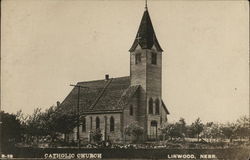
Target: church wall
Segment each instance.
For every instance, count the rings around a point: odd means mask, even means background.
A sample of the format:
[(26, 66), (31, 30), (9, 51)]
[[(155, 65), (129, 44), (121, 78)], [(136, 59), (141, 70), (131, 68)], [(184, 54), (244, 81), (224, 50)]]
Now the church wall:
[(161, 98), (162, 79), (162, 62), (161, 57), (162, 59), (162, 55), (161, 53), (157, 53), (157, 64), (151, 64), (151, 52), (148, 52), (147, 70), (147, 81), (146, 79), (147, 84), (146, 85), (147, 89), (147, 93), (148, 97), (150, 96), (154, 97), (158, 97)]
[[(146, 89), (146, 57), (145, 50), (136, 50), (135, 52), (131, 52), (130, 59), (130, 74), (131, 82), (131, 86), (136, 85), (141, 85), (142, 88)], [(141, 62), (137, 64), (135, 64), (135, 54), (137, 54), (140, 53), (141, 55)]]
[[(82, 132), (82, 125), (80, 125), (80, 139), (83, 141), (89, 141), (90, 131), (92, 131), (96, 130), (96, 117), (99, 117), (100, 121), (100, 128), (102, 132), (103, 136), (103, 140), (104, 140), (105, 134), (105, 123), (106, 121), (106, 138), (114, 142), (115, 141), (121, 141), (122, 136), (121, 131), (121, 113), (111, 113), (107, 114), (95, 114), (87, 115), (86, 118), (86, 132)], [(114, 118), (115, 122), (114, 126), (114, 131), (111, 132), (110, 129), (110, 120), (111, 116)], [(91, 116), (92, 118), (92, 126), (91, 123)], [(107, 120), (105, 121), (105, 116)]]
[[(139, 94), (137, 93), (139, 93), (138, 91), (130, 101), (128, 105), (126, 105), (125, 109), (124, 107), (123, 118), (124, 116), (123, 121), (123, 137), (125, 141), (131, 141), (132, 139), (133, 138), (129, 136), (124, 133), (126, 127), (130, 125), (130, 124), (134, 122), (138, 122), (139, 116), (138, 118), (139, 110)], [(133, 107), (133, 115), (130, 115), (130, 108), (131, 104)]]
[[(140, 85), (141, 87), (139, 91), (139, 99), (138, 104), (139, 102), (138, 108), (138, 112), (137, 119), (139, 123), (139, 125), (143, 127), (145, 130), (145, 135), (143, 136), (146, 136), (147, 129), (146, 118), (146, 108), (147, 104), (146, 103), (147, 99), (146, 92), (146, 80), (147, 72), (146, 68), (147, 64), (147, 54), (145, 54), (149, 51), (143, 49), (143, 50), (138, 46), (135, 52), (131, 52), (130, 61), (130, 71), (131, 81), (131, 85)], [(133, 55), (137, 53), (141, 53), (141, 61), (139, 64), (135, 64), (135, 56)]]
[[(156, 105), (155, 102), (157, 98), (161, 103), (161, 95), (162, 89), (161, 91), (162, 85), (162, 54), (154, 50), (153, 50), (149, 52), (148, 51), (147, 70), (147, 85), (146, 83), (147, 91), (147, 113), (149, 113), (148, 109), (149, 107), (149, 99), (152, 98), (153, 100), (153, 114), (147, 114), (147, 136), (152, 136), (150, 135), (155, 134), (159, 135), (159, 131), (158, 128), (162, 127), (161, 126), (162, 118), (161, 120), (162, 107), (160, 102), (159, 104), (159, 108), (160, 114), (158, 115), (155, 114), (156, 110), (155, 112)], [(153, 52), (157, 53), (157, 61), (156, 65), (151, 63), (152, 58), (151, 55), (152, 51)], [(157, 122), (157, 130), (153, 129), (152, 128), (151, 123), (152, 121), (156, 121)]]
[(167, 115), (164, 109), (163, 110), (163, 106), (161, 107), (162, 109), (162, 114), (161, 112), (162, 118), (162, 127), (165, 127), (167, 124), (168, 118), (167, 120)]

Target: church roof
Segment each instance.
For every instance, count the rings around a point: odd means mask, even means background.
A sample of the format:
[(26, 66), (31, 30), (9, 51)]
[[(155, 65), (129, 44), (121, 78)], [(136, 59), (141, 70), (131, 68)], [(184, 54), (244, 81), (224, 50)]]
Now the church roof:
[(155, 34), (151, 20), (149, 14), (148, 10), (146, 9), (144, 12), (140, 25), (133, 44), (129, 51), (134, 51), (138, 44), (139, 44), (142, 49), (151, 49), (155, 44), (156, 49), (159, 51), (163, 51), (159, 43)]
[[(140, 86), (130, 86), (130, 77), (121, 77), (117, 78), (112, 78), (108, 80), (100, 80), (85, 82), (78, 82), (77, 85), (88, 87), (88, 89), (84, 88), (81, 88), (80, 93), (79, 103), (80, 113), (90, 112), (103, 111), (117, 111), (122, 110), (124, 105), (128, 103), (129, 98), (136, 92), (139, 87)], [(78, 97), (78, 90), (75, 86), (65, 99), (60, 106), (66, 111), (69, 110), (76, 110)]]
[(163, 107), (166, 113), (166, 114), (170, 114), (170, 113), (167, 108), (163, 101), (164, 100), (161, 100), (162, 104)]

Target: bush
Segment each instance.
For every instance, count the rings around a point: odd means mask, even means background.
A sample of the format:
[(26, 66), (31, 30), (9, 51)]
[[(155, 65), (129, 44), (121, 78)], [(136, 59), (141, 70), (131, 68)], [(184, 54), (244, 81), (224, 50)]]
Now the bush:
[(92, 134), (94, 142), (100, 142), (102, 138), (102, 134), (100, 129), (96, 129), (95, 132), (94, 130)]

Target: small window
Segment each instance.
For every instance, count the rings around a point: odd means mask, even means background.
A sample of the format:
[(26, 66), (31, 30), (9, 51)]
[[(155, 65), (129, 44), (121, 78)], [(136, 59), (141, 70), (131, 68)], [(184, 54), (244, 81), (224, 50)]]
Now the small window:
[(83, 118), (82, 121), (82, 132), (86, 132), (86, 118)]
[(141, 61), (141, 54), (136, 54), (135, 57), (135, 64), (139, 64)]
[(132, 117), (133, 114), (133, 105), (130, 105), (130, 112), (129, 112)]
[(114, 124), (115, 124), (114, 119), (112, 116), (110, 119), (110, 132), (113, 132), (115, 127)]
[(149, 114), (153, 114), (153, 99), (151, 97), (149, 100)]
[(151, 126), (157, 127), (157, 121), (151, 121)]
[(96, 129), (99, 129), (100, 127), (100, 121), (99, 117), (96, 117)]
[(151, 64), (157, 64), (157, 54), (156, 53), (152, 53), (151, 56)]
[(160, 113), (159, 107), (160, 109), (159, 104), (159, 99), (156, 99), (155, 104), (155, 114), (159, 115)]

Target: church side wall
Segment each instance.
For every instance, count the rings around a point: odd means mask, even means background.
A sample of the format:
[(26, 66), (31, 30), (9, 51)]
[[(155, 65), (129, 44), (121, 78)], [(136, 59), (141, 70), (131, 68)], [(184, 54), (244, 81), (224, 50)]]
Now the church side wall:
[[(99, 117), (100, 121), (100, 128), (103, 136), (102, 137), (103, 141), (105, 137), (105, 127), (106, 129), (106, 138), (112, 141), (113, 142), (120, 141), (122, 140), (121, 125), (121, 113), (110, 113), (108, 114), (94, 114), (88, 115), (84, 118), (86, 118), (86, 131), (83, 131), (82, 128), (82, 124), (80, 125), (79, 130), (80, 138), (82, 142), (85, 142), (90, 141), (90, 131), (92, 131), (96, 130), (96, 118)], [(110, 131), (110, 118), (113, 117), (114, 119), (114, 131)], [(74, 133), (75, 136), (74, 136), (71, 138), (76, 140), (76, 134), (77, 133)], [(76, 129), (74, 129), (74, 132), (76, 132)], [(92, 120), (92, 124), (91, 122)]]
[[(138, 118), (139, 109), (138, 104), (139, 106), (139, 96), (138, 91), (135, 96), (131, 99), (128, 105), (124, 108), (123, 117), (124, 117), (123, 124), (123, 131), (125, 131), (125, 128), (130, 125), (130, 124), (134, 122), (138, 122), (139, 116)], [(126, 133), (123, 133), (123, 137), (125, 141), (131, 141), (132, 139), (133, 138), (127, 135), (124, 134)], [(133, 107), (133, 115), (130, 115), (130, 108), (131, 104)]]

